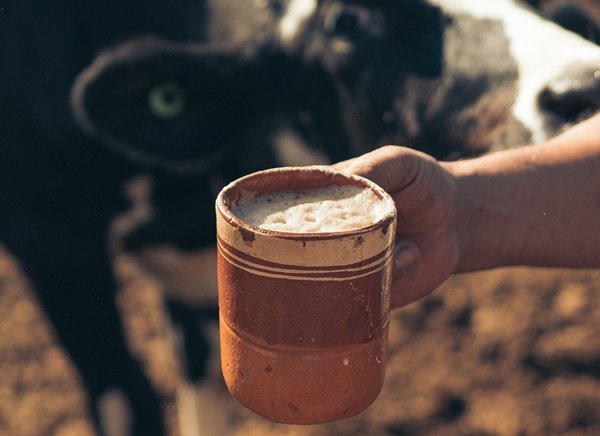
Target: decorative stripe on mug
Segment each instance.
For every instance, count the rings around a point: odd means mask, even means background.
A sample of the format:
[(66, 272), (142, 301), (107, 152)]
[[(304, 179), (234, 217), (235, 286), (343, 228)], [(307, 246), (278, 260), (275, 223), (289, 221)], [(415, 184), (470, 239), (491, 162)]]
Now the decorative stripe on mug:
[(281, 278), (293, 280), (334, 281), (343, 281), (361, 278), (380, 271), (387, 265), (391, 258), (391, 250), (386, 250), (368, 260), (343, 267), (337, 266), (312, 266), (308, 267), (291, 265), (277, 264), (279, 266), (272, 266), (274, 263), (258, 259), (245, 255), (244, 258), (232, 252), (237, 251), (224, 242), (219, 238), (217, 242), (218, 249), (223, 258), (236, 267), (253, 274), (273, 278)]

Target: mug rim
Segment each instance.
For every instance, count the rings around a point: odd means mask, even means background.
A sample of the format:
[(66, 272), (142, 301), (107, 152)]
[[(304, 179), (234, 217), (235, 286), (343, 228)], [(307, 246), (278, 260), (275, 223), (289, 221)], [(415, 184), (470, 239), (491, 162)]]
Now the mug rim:
[[(311, 166), (293, 166), (273, 168), (259, 171), (246, 175), (231, 182), (220, 190), (216, 200), (216, 210), (229, 224), (235, 227), (267, 236), (295, 240), (318, 240), (359, 235), (371, 232), (377, 228), (391, 225), (397, 218), (397, 212), (394, 200), (383, 188), (367, 178), (353, 174), (337, 171), (322, 165), (315, 165)], [(235, 190), (244, 190), (243, 185), (267, 177), (283, 177), (287, 175), (299, 173), (315, 173), (320, 174), (325, 183), (314, 186), (315, 188), (329, 186), (333, 184), (346, 185), (356, 185), (371, 189), (386, 205), (389, 210), (382, 217), (370, 225), (351, 230), (328, 232), (289, 232), (267, 229), (252, 225), (242, 220), (234, 214), (229, 206), (231, 200), (226, 196)], [(274, 190), (265, 192), (258, 195), (264, 195), (269, 192), (278, 192)], [(350, 183), (338, 183), (345, 180)], [(295, 189), (303, 189), (301, 186)]]

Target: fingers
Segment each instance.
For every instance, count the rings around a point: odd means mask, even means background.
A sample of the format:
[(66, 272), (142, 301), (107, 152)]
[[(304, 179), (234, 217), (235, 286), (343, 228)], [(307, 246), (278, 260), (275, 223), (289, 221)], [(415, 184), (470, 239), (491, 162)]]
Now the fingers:
[(404, 173), (403, 169), (407, 165), (403, 162), (403, 151), (401, 147), (391, 146), (386, 146), (352, 159), (334, 165), (334, 168), (343, 172), (354, 174), (368, 178), (376, 183), (388, 192), (392, 191), (396, 184), (396, 179), (398, 175)]
[(423, 283), (423, 275), (422, 266), (418, 265), (421, 258), (421, 252), (417, 245), (411, 242), (400, 242), (395, 249), (392, 264), (392, 275), (393, 279), (391, 293), (391, 308), (401, 307), (417, 300), (429, 293), (429, 289), (433, 290), (435, 288), (429, 288), (428, 283)]
[(424, 297), (434, 291), (442, 282), (425, 286), (424, 285), (424, 280), (428, 280), (417, 269), (413, 269), (405, 275), (398, 277), (393, 281), (391, 293), (391, 309), (402, 307), (414, 302)]
[(412, 269), (421, 258), (421, 253), (419, 248), (415, 243), (409, 242), (402, 242), (395, 247), (392, 265), (393, 263), (393, 277), (404, 275)]
[(428, 155), (406, 147), (388, 145), (377, 149), (364, 155), (335, 164), (333, 168), (339, 171), (354, 174), (368, 178), (373, 181), (388, 192), (392, 192), (400, 190), (414, 182), (416, 178), (421, 177), (425, 174), (425, 169), (432, 166), (432, 162), (437, 165), (437, 161)]
[(399, 241), (394, 253), (392, 273), (391, 302), (391, 308), (401, 307), (413, 302), (429, 294), (443, 283), (453, 271), (458, 260), (458, 252), (449, 245), (444, 249), (428, 250), (426, 243)]
[(407, 268), (399, 270), (395, 270), (395, 276), (392, 283), (391, 294), (391, 309), (405, 306), (422, 298), (434, 291), (445, 281), (448, 276), (447, 274), (432, 274), (420, 261), (412, 264)]

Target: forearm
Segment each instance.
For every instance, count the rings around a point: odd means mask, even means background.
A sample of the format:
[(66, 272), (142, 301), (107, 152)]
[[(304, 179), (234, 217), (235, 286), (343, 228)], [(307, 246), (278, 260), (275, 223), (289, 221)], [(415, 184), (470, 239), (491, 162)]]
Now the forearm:
[(597, 116), (547, 143), (493, 154), (474, 160), (445, 164), (446, 168), (456, 176), (458, 191), (458, 205), (455, 225), (459, 235), (460, 259), (457, 272), (478, 270), (505, 265), (522, 265), (568, 267), (600, 267), (600, 117)]

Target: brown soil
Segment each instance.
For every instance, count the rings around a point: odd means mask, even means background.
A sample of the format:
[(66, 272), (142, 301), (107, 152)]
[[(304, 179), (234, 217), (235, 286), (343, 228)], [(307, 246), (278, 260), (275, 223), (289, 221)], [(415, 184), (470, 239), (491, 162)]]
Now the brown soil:
[[(455, 277), (428, 299), (394, 313), (390, 331), (389, 356), (385, 387), (381, 395), (367, 411), (350, 420), (319, 426), (290, 426), (270, 423), (233, 402), (218, 383), (208, 398), (197, 402), (201, 420), (204, 413), (207, 422), (223, 421), (202, 434), (263, 435), (334, 435), (349, 434), (392, 435), (591, 435), (600, 434), (600, 312), (599, 295), (600, 271), (577, 271), (512, 268)], [(0, 436), (23, 436), (36, 435), (85, 436), (94, 435), (85, 406), (86, 398), (80, 387), (76, 373), (53, 334), (15, 260), (0, 250)], [(176, 417), (176, 387), (181, 381), (180, 370), (173, 352), (173, 343), (157, 287), (126, 259), (120, 259), (117, 268), (124, 284), (120, 299), (132, 347), (146, 364), (149, 374), (160, 391), (165, 394), (165, 412), (171, 427), (171, 436), (180, 435)], [(216, 419), (215, 408), (222, 415)]]

